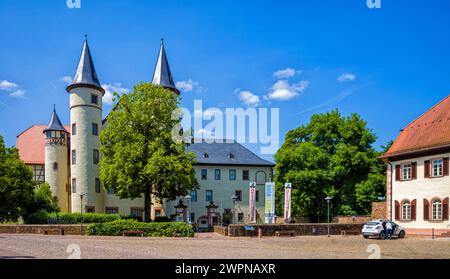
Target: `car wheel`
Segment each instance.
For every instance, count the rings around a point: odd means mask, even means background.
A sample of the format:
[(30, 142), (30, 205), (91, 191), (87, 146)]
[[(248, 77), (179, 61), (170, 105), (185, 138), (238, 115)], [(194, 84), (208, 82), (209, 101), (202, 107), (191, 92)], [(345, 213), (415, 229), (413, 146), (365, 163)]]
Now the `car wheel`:
[(385, 232), (381, 232), (379, 235), (379, 239), (385, 239), (386, 237), (386, 233)]
[(367, 239), (370, 237), (367, 235), (363, 235), (364, 238)]
[(402, 230), (402, 232), (401, 230), (398, 237), (401, 238), (405, 238), (405, 231)]

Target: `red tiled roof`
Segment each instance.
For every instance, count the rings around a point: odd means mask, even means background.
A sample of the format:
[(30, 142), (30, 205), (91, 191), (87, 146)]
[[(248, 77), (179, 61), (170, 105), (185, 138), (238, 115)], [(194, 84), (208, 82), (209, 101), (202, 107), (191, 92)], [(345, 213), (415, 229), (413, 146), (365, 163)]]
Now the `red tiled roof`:
[(419, 117), (402, 130), (400, 134), (391, 147), (383, 156), (385, 158), (397, 155), (413, 152), (437, 148), (450, 145), (450, 95), (444, 99), (428, 111)]
[[(45, 164), (45, 141), (43, 132), (47, 127), (47, 125), (34, 125), (29, 128), (17, 136), (16, 146), (19, 152), (20, 158), (27, 164)], [(65, 126), (66, 130), (70, 131), (70, 126)]]

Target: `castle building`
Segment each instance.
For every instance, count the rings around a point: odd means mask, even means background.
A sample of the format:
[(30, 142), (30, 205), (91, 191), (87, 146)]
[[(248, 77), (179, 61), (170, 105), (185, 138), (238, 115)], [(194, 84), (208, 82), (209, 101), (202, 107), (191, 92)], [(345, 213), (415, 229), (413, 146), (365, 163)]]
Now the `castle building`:
[(389, 219), (394, 220), (407, 229), (407, 233), (432, 235), (434, 229), (435, 235), (450, 236), (449, 208), (450, 188), (449, 164), (450, 152), (450, 95), (405, 127), (387, 152), (382, 157), (387, 163), (387, 214)]
[[(57, 197), (61, 212), (90, 212), (129, 215), (142, 219), (144, 212), (144, 199), (120, 199), (113, 192), (105, 190), (99, 178), (100, 142), (99, 136), (106, 121), (102, 119), (102, 98), (105, 92), (100, 83), (93, 61), (88, 42), (86, 37), (73, 81), (67, 86), (70, 102), (70, 125), (63, 125), (54, 108), (48, 125), (34, 125), (17, 136), (17, 146), (21, 159), (32, 168), (37, 183), (47, 182), (51, 188), (53, 195)], [(264, 219), (264, 184), (272, 180), (274, 164), (262, 159), (238, 143), (226, 141), (222, 143), (196, 143), (187, 147), (187, 151), (193, 151), (197, 158), (197, 163), (194, 167), (200, 185), (199, 189), (191, 191), (189, 198), (181, 197), (173, 201), (166, 201), (152, 206), (152, 218), (165, 217), (176, 220), (195, 222), (200, 227), (210, 227), (221, 222), (224, 214), (233, 213), (233, 223), (246, 222), (249, 211), (249, 183), (254, 181), (257, 185), (256, 206), (259, 223)], [(178, 94), (169, 65), (163, 41), (162, 40), (152, 81), (154, 84), (162, 86)]]

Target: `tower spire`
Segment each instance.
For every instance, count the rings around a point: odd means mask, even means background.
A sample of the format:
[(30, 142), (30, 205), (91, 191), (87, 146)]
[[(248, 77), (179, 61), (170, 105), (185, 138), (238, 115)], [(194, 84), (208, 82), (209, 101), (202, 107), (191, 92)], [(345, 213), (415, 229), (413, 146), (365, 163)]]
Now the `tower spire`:
[(44, 131), (44, 133), (48, 131), (61, 131), (67, 133), (68, 133), (61, 122), (56, 112), (56, 107), (54, 104), (54, 109), (52, 113), (51, 119), (47, 127)]
[(88, 43), (87, 35), (85, 35), (84, 45), (76, 72), (75, 76), (72, 82), (67, 88), (68, 93), (72, 89), (78, 87), (88, 87), (96, 89), (100, 91), (104, 94), (105, 90), (101, 86), (96, 72), (91, 54)]
[(161, 44), (158, 56), (158, 58), (154, 73), (152, 82), (153, 84), (162, 86), (175, 92), (178, 94), (180, 93), (176, 87), (173, 80), (165, 50), (164, 43), (164, 38), (161, 38)]

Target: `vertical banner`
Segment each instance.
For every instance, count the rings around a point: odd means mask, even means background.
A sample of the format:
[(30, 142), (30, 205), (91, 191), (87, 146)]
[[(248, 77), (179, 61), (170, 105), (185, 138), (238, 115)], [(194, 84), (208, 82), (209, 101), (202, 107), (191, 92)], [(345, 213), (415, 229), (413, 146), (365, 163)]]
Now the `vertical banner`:
[(271, 182), (267, 182), (265, 185), (265, 223), (270, 224), (274, 224), (275, 222), (275, 183)]
[(257, 222), (256, 217), (256, 182), (250, 182), (249, 186), (249, 222), (251, 223), (255, 223)]
[(291, 202), (292, 184), (290, 183), (286, 183), (285, 186), (285, 190), (284, 209), (284, 222), (286, 223), (290, 223), (291, 215)]

